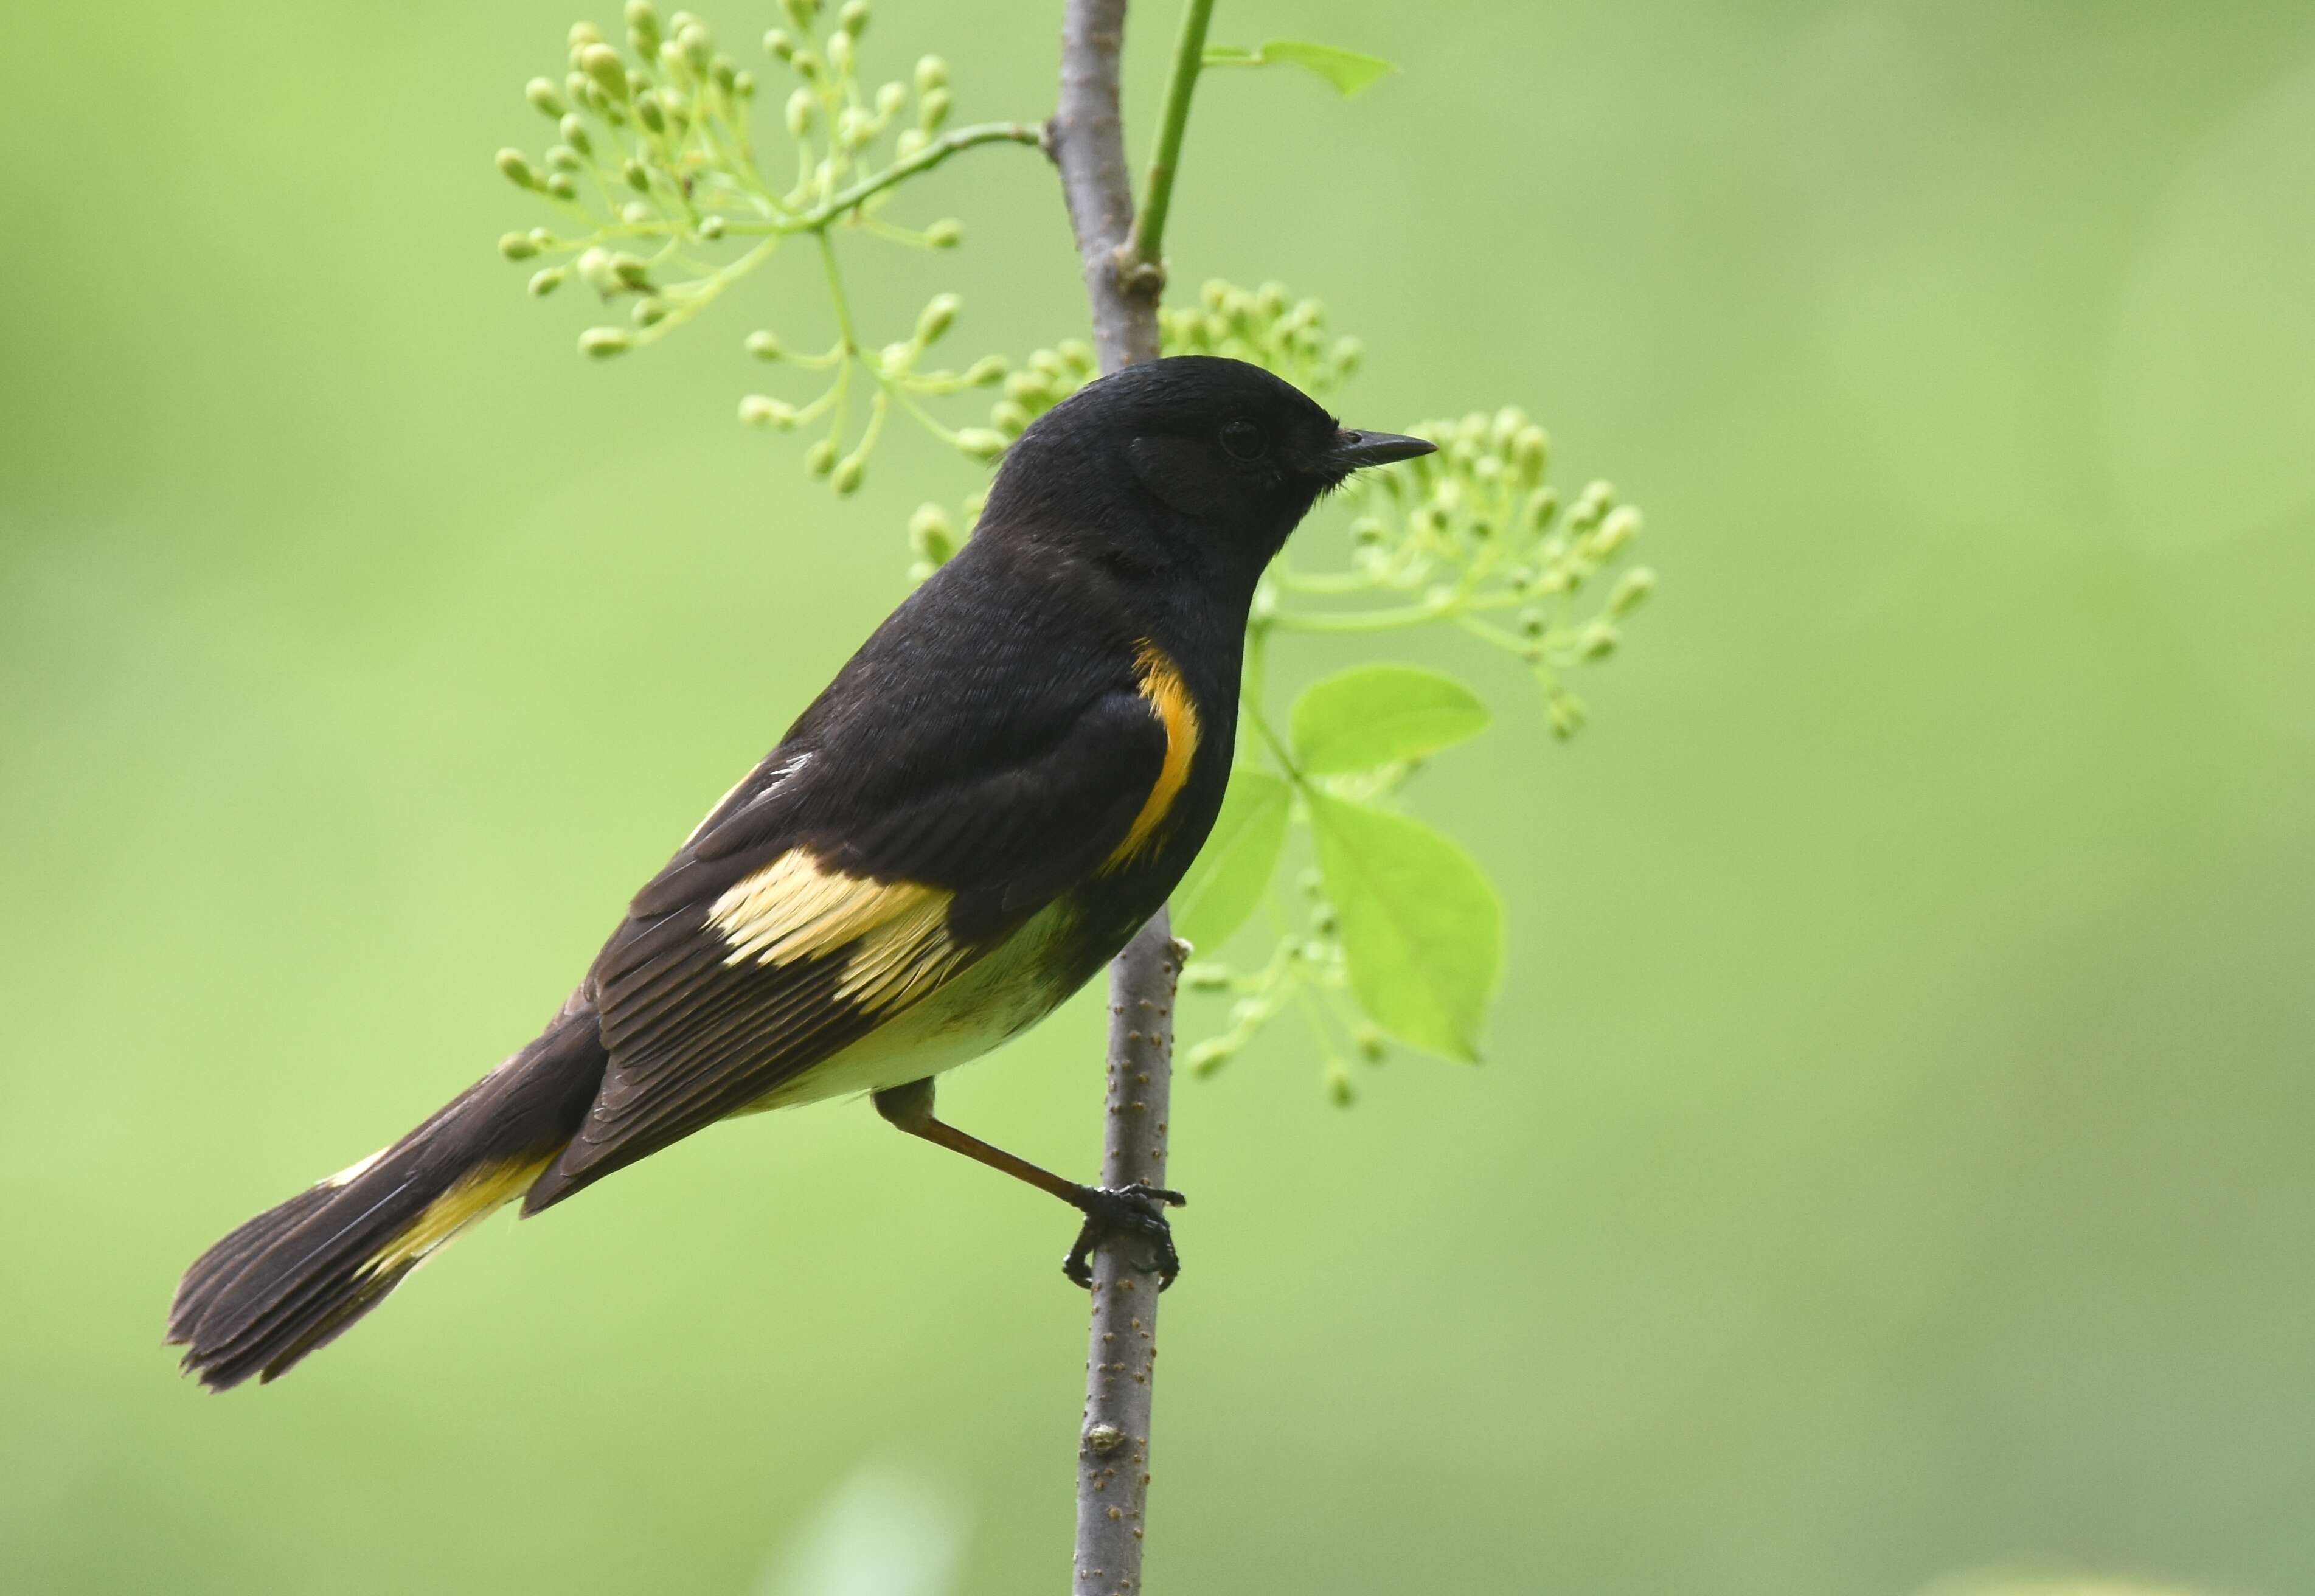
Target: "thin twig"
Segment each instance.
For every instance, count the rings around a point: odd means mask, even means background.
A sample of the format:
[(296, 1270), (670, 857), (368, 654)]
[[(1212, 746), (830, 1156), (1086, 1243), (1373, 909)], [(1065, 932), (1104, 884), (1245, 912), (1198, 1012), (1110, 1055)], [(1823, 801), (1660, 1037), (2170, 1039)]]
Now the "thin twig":
[(1157, 357), (1158, 342), (1155, 309), (1159, 283), (1152, 277), (1122, 280), (1116, 264), (1133, 222), (1131, 187), (1123, 146), (1118, 77), (1127, 0), (1066, 0), (1057, 108), (1046, 129), (1047, 146), (1058, 166), (1089, 299), (1097, 354), (1103, 371)]
[[(1140, 1596), (1156, 1347), (1158, 1281), (1143, 1246), (1121, 1237), (1104, 1243), (1094, 1254), (1086, 1401), (1079, 1440), (1073, 1591), (1077, 1596)], [(1119, 80), (1126, 0), (1066, 0), (1057, 110), (1047, 128), (1047, 146), (1057, 163), (1083, 269), (1100, 364), (1104, 373), (1158, 354), (1157, 298), (1163, 274), (1119, 270), (1135, 215), (1122, 140)], [(1174, 940), (1162, 908), (1110, 967), (1111, 1007), (1102, 1181), (1105, 1186), (1164, 1185), (1169, 1113), (1174, 998), (1187, 946)], [(1167, 98), (1175, 148), (1187, 107), (1187, 84)], [(1192, 0), (1201, 33), (1211, 0)]]

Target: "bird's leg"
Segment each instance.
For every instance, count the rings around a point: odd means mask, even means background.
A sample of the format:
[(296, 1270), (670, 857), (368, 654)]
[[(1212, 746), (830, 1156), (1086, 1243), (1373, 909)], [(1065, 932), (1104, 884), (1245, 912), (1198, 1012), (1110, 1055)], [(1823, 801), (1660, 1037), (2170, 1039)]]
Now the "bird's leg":
[(1136, 1184), (1116, 1189), (1089, 1186), (1072, 1182), (945, 1123), (934, 1114), (935, 1082), (930, 1077), (872, 1094), (877, 1112), (898, 1129), (980, 1162), (1063, 1201), (1086, 1217), (1063, 1267), (1066, 1276), (1082, 1288), (1091, 1285), (1090, 1254), (1107, 1233), (1126, 1230), (1149, 1238), (1161, 1290), (1173, 1282), (1181, 1267), (1163, 1208), (1184, 1206), (1186, 1200), (1179, 1192)]

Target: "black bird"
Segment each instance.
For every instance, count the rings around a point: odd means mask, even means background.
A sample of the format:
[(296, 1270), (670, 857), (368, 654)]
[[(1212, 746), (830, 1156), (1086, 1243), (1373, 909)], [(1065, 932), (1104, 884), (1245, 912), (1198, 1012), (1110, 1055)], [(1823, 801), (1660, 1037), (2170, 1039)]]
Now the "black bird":
[(519, 1197), (530, 1215), (726, 1116), (866, 1091), (891, 1123), (1060, 1196), (1087, 1217), (1066, 1270), (1084, 1284), (1086, 1255), (1104, 1228), (1132, 1227), (1153, 1237), (1164, 1281), (1175, 1268), (1161, 1207), (1178, 1193), (1080, 1186), (966, 1135), (934, 1117), (934, 1077), (1033, 1024), (1100, 970), (1162, 904), (1207, 838), (1233, 758), (1245, 624), (1259, 576), (1315, 501), (1355, 469), (1430, 452), (1424, 439), (1347, 430), (1294, 386), (1248, 363), (1188, 356), (1146, 363), (1095, 382), (1027, 428), (1003, 459), (971, 541), (883, 622), (763, 762), (727, 794), (628, 909), (583, 980), (540, 1035), (402, 1139), (241, 1226), (195, 1262), (178, 1287), (167, 1336), (212, 1388), (279, 1375), (363, 1316), (434, 1250), (492, 1210)]

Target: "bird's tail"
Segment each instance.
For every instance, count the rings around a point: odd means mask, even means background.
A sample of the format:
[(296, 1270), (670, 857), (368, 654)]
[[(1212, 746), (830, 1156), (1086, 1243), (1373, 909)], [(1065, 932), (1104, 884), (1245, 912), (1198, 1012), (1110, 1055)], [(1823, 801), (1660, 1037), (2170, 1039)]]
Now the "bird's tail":
[(171, 1309), (167, 1341), (188, 1347), (182, 1362), (208, 1386), (220, 1391), (254, 1376), (269, 1381), (341, 1333), (386, 1296), (420, 1263), (473, 1223), (522, 1193), (577, 1132), (608, 1064), (592, 1010), (575, 998), (546, 1032), (399, 1141), (244, 1223), (208, 1250), (182, 1277)]

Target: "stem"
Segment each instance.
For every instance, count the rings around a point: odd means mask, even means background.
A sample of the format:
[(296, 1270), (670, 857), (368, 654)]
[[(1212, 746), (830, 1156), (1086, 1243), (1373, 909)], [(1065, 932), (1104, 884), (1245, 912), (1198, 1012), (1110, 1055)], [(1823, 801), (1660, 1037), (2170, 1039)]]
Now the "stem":
[(1134, 224), (1129, 244), (1131, 259), (1139, 267), (1158, 272), (1162, 284), (1163, 262), (1162, 245), (1174, 182), (1193, 94), (1202, 62), (1204, 42), (1214, 0), (1188, 0), (1165, 94), (1158, 142), (1149, 164), (1142, 206)]
[(841, 191), (785, 224), (785, 231), (817, 230), (880, 191), (936, 165), (961, 150), (981, 144), (1000, 141), (1037, 144), (1041, 136), (1035, 128), (1021, 123), (988, 123), (960, 129), (936, 140), (906, 160)]
[(1160, 285), (1152, 273), (1126, 284), (1117, 270), (1118, 253), (1132, 226), (1131, 187), (1123, 148), (1119, 86), (1119, 67), (1127, 0), (1067, 0), (1064, 10), (1059, 92), (1055, 112), (1046, 127), (1046, 143), (1060, 173), (1092, 313), (1093, 332), (1103, 371), (1158, 356), (1156, 299)]
[[(1156, 1276), (1132, 1243), (1118, 1238), (1103, 1243), (1095, 1255), (1085, 1406), (1078, 1450), (1073, 1592), (1078, 1596), (1138, 1596), (1141, 1586), (1158, 1299)], [(1161, 908), (1111, 966), (1111, 1000), (1102, 1185), (1163, 1185), (1166, 1163), (1174, 996), (1189, 946), (1171, 936), (1167, 912)]]
[[(1121, 1237), (1103, 1243), (1094, 1254), (1085, 1407), (1080, 1428), (1072, 1591), (1078, 1596), (1140, 1596), (1158, 1296), (1140, 1247)], [(1058, 167), (1080, 258), (1103, 372), (1158, 355), (1157, 297), (1163, 279), (1152, 271), (1122, 282), (1115, 262), (1133, 220), (1131, 182), (1123, 149), (1118, 77), (1127, 0), (1065, 0), (1058, 101), (1045, 142)], [(1113, 962), (1102, 1181), (1104, 1185), (1163, 1184), (1170, 1109), (1172, 1015), (1177, 982), (1188, 948), (1173, 938), (1162, 908)], [(1202, 13), (1211, 0), (1193, 0)]]

